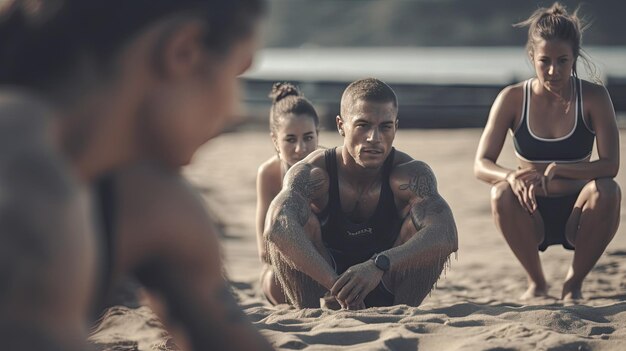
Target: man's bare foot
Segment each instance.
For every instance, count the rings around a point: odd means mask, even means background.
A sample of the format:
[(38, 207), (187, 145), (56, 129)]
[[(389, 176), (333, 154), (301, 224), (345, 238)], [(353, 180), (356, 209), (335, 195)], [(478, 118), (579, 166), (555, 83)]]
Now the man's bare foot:
[(574, 302), (583, 299), (582, 292), (582, 284), (576, 284), (570, 280), (566, 280), (563, 286), (561, 298), (565, 301)]
[(548, 292), (548, 286), (549, 285), (545, 284), (542, 286), (536, 285), (538, 284), (531, 283), (528, 288), (526, 292), (520, 297), (520, 300), (524, 301), (540, 297), (549, 297)]

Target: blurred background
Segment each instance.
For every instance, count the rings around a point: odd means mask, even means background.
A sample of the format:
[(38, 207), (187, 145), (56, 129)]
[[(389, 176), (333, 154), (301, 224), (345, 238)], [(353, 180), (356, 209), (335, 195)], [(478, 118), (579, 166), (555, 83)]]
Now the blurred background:
[[(393, 87), (399, 97), (401, 128), (460, 128), (484, 126), (490, 107), (498, 92), (506, 85), (532, 77), (534, 73), (524, 48), (527, 34), (527, 28), (514, 28), (512, 24), (525, 20), (537, 7), (550, 6), (554, 1), (500, 0), (269, 0), (270, 8), (264, 31), (263, 48), (258, 54), (254, 67), (242, 77), (245, 94), (244, 107), (249, 117), (246, 128), (267, 128), (270, 101), (267, 96), (274, 81), (287, 81), (296, 83), (317, 108), (323, 127), (333, 129), (342, 91), (352, 80), (372, 76), (384, 80)], [(626, 5), (623, 0), (588, 0), (587, 2), (561, 1), (571, 12), (580, 7), (579, 14), (589, 26), (583, 36), (583, 48), (597, 68), (597, 74), (611, 94), (620, 126), (626, 126)], [(589, 78), (584, 66), (579, 63), (579, 72), (582, 78)]]

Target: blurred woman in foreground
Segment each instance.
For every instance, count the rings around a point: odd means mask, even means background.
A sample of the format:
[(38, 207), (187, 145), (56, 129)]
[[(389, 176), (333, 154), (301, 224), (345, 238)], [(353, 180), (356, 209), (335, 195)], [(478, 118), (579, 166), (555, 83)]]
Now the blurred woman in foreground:
[[(43, 349), (82, 350), (91, 311), (121, 266), (138, 275), (166, 297), (173, 316), (183, 325), (195, 349), (267, 349), (271, 348), (244, 318), (221, 277), (221, 264), (210, 222), (202, 221), (201, 235), (173, 238), (174, 231), (147, 239), (136, 234), (133, 239), (112, 236), (122, 223), (116, 215), (124, 210), (115, 206), (115, 198), (106, 202), (104, 224), (90, 217), (85, 188), (107, 174), (137, 160), (151, 160), (168, 169), (186, 163), (199, 145), (217, 134), (228, 124), (236, 94), (236, 76), (249, 66), (255, 46), (253, 33), (261, 10), (260, 0), (109, 0), (105, 1), (61, 0), (13, 0), (2, 4), (0, 30), (0, 82), (4, 85), (0, 107), (3, 138), (1, 187), (5, 206), (1, 207), (2, 273), (7, 288), (2, 291), (0, 330), (4, 344), (11, 349)], [(164, 198), (174, 209), (185, 208), (184, 199)], [(168, 171), (153, 171), (152, 178), (164, 176)], [(196, 205), (195, 218), (203, 218)], [(146, 208), (136, 209), (139, 219)], [(205, 248), (201, 253), (189, 249)]]

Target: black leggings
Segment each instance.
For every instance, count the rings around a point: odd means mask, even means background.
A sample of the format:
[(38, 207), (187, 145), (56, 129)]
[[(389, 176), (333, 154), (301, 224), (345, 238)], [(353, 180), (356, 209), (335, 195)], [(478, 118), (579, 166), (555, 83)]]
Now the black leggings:
[(579, 193), (555, 197), (537, 197), (537, 202), (538, 210), (542, 217), (544, 224), (544, 239), (537, 248), (541, 251), (545, 251), (548, 246), (561, 244), (565, 249), (574, 250), (574, 246), (567, 241), (565, 234), (565, 230), (567, 222), (577, 200)]

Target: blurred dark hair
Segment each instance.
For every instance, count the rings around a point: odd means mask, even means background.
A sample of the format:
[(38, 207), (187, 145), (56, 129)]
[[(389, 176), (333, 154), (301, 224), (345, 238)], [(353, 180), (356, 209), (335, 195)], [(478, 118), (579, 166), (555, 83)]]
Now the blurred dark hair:
[(53, 82), (69, 73), (80, 57), (88, 57), (100, 64), (107, 63), (127, 41), (140, 31), (154, 22), (171, 15), (185, 14), (205, 20), (207, 24), (206, 47), (216, 52), (226, 52), (233, 42), (249, 34), (264, 8), (264, 0), (7, 0), (0, 10), (0, 83), (30, 86)]
[(384, 103), (388, 102), (392, 102), (394, 106), (397, 110), (398, 104), (396, 95), (391, 87), (379, 79), (373, 78), (364, 78), (351, 83), (344, 91), (341, 100), (341, 118), (348, 114), (355, 102), (359, 101), (359, 100), (371, 102), (380, 102)]
[(556, 1), (550, 8), (539, 8), (526, 20), (513, 25), (516, 27), (528, 27), (528, 37), (526, 46), (528, 53), (533, 53), (535, 44), (539, 40), (561, 40), (567, 42), (571, 45), (575, 62), (573, 69), (573, 74), (577, 76), (576, 63), (578, 58), (581, 57), (585, 64), (587, 71), (594, 80), (598, 80), (597, 74), (595, 68), (581, 48), (582, 40), (582, 34), (587, 27), (578, 16), (578, 8), (571, 14), (568, 13), (566, 7)]
[(288, 83), (274, 83), (269, 96), (272, 101), (272, 106), (270, 112), (270, 128), (271, 132), (275, 133), (279, 127), (281, 118), (288, 114), (301, 115), (305, 115), (311, 117), (314, 121), (316, 128), (319, 126), (319, 119), (314, 107), (308, 99), (306, 99), (295, 85)]

